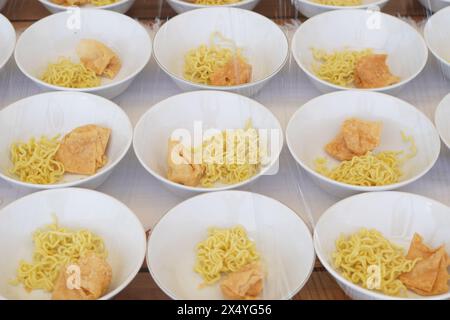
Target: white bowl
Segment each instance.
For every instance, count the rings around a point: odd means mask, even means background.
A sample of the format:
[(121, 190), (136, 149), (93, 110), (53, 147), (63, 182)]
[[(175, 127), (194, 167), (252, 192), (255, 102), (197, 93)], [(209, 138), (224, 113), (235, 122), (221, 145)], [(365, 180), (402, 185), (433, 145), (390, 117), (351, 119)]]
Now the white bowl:
[(43, 191), (23, 197), (0, 210), (0, 253), (2, 257), (2, 263), (0, 267), (0, 299), (50, 299), (52, 294), (39, 290), (29, 293), (21, 285), (17, 286), (11, 285), (9, 281), (14, 280), (17, 268), (21, 260), (31, 261), (34, 247), (32, 236), (37, 229), (53, 223), (53, 216), (57, 217), (59, 225), (73, 229), (86, 229), (100, 236), (104, 241), (108, 254), (107, 260), (112, 269), (112, 282), (108, 291), (101, 299), (111, 299), (126, 287), (134, 278), (140, 269), (145, 258), (146, 246), (146, 236), (142, 224), (131, 210), (119, 201), (105, 194), (87, 189), (69, 188)]
[[(90, 188), (98, 188), (109, 176), (118, 163), (122, 160), (131, 146), (132, 136), (132, 126), (129, 119), (123, 110), (112, 102), (100, 97), (86, 93), (66, 92), (52, 92), (32, 96), (16, 102), (0, 111), (0, 177), (13, 185), (33, 189), (46, 189), (76, 186)], [(52, 137), (58, 134), (64, 135), (77, 127), (88, 124), (95, 124), (107, 127), (112, 130), (106, 153), (108, 160), (105, 166), (92, 176), (65, 174), (61, 182), (49, 185), (42, 185), (23, 182), (16, 177), (9, 174), (8, 170), (12, 167), (9, 150), (12, 143), (19, 141), (27, 141), (32, 137), (39, 137), (43, 135)]]
[(0, 14), (0, 40), (1, 38), (0, 45), (0, 72), (13, 54), (16, 41), (16, 36), (15, 29), (6, 17)]
[[(101, 6), (85, 5), (81, 7), (84, 8), (91, 8), (104, 9), (114, 11), (120, 13), (125, 13), (131, 8), (135, 1), (136, 0), (118, 0), (117, 2), (109, 5)], [(69, 7), (53, 3), (51, 0), (38, 0), (46, 9), (52, 13), (56, 13), (67, 10)]]
[(450, 129), (449, 125), (450, 117), (450, 94), (443, 98), (443, 99), (438, 106), (435, 111), (435, 117), (434, 119), (437, 130), (442, 140), (446, 146), (450, 149)]
[[(346, 279), (335, 269), (331, 259), (332, 254), (335, 250), (335, 242), (341, 234), (348, 235), (358, 231), (362, 228), (376, 229), (392, 242), (405, 248), (406, 253), (415, 232), (423, 236), (425, 242), (433, 248), (445, 243), (447, 252), (450, 252), (450, 208), (434, 200), (412, 194), (392, 191), (388, 192), (367, 193), (354, 196), (341, 201), (331, 207), (323, 213), (316, 225), (314, 235), (314, 242), (316, 253), (322, 264), (335, 279), (348, 296), (354, 299), (399, 299), (398, 297), (394, 297), (366, 289), (352, 283)], [(408, 291), (407, 298), (418, 299), (450, 299), (450, 293), (428, 297), (420, 296)]]
[[(262, 105), (255, 101), (239, 95), (220, 91), (198, 91), (176, 95), (160, 102), (149, 109), (140, 119), (135, 127), (133, 146), (137, 157), (144, 168), (170, 190), (182, 195), (191, 195), (196, 192), (217, 191), (241, 187), (255, 181), (262, 175), (273, 174), (277, 168), (279, 155), (283, 145), (283, 135), (280, 123), (272, 113)], [(259, 173), (248, 180), (234, 185), (220, 185), (210, 188), (185, 186), (171, 181), (167, 179), (167, 154), (169, 137), (179, 129), (186, 130), (192, 137), (193, 145), (197, 145), (194, 140), (196, 132), (195, 123), (200, 121), (200, 126), (205, 134), (207, 129), (215, 129), (222, 130), (243, 128), (250, 118), (255, 129), (267, 129), (269, 134), (273, 132), (276, 136), (268, 136), (270, 161), (263, 167)]]
[(444, 8), (450, 5), (450, 0), (419, 0), (420, 3), (427, 9), (433, 12), (435, 12)]
[(0, 11), (4, 8), (8, 0), (0, 0)]
[(147, 263), (150, 272), (157, 285), (170, 297), (174, 299), (205, 299), (218, 300), (223, 299), (219, 286), (215, 285), (201, 289), (197, 288), (203, 279), (193, 271), (196, 257), (195, 249), (197, 244), (207, 238), (207, 229), (211, 227), (228, 228), (237, 225), (242, 225), (247, 231), (250, 239), (255, 240), (256, 247), (260, 254), (263, 267), (267, 272), (261, 299), (279, 300), (291, 298), (300, 290), (309, 278), (313, 269), (315, 258), (311, 235), (308, 228), (295, 212), (276, 200), (258, 194), (239, 191), (227, 191), (200, 195), (183, 202), (172, 209), (163, 217), (153, 229), (148, 241)]
[[(147, 31), (140, 23), (129, 17), (112, 11), (92, 9), (82, 9), (78, 11), (67, 11), (52, 15), (38, 21), (25, 30), (18, 40), (15, 52), (16, 63), (21, 71), (29, 78), (47, 91), (52, 90), (80, 91), (93, 93), (111, 99), (117, 96), (126, 90), (136, 76), (141, 72), (148, 62), (151, 56), (151, 41)], [(118, 55), (122, 62), (122, 68), (113, 80), (102, 78), (102, 85), (98, 87), (77, 89), (59, 87), (43, 82), (40, 78), (49, 63), (55, 62), (61, 56), (69, 57), (77, 62), (76, 47), (79, 41), (86, 38), (90, 38), (101, 41), (113, 49)]]
[[(157, 63), (175, 82), (183, 91), (189, 91), (203, 89), (209, 89), (229, 91), (249, 96), (255, 95), (268, 81), (280, 71), (285, 64), (289, 55), (289, 47), (287, 39), (284, 33), (274, 22), (263, 16), (252, 11), (234, 8), (215, 7), (193, 10), (179, 15), (171, 19), (160, 28), (154, 39), (154, 52)], [(246, 84), (231, 86), (211, 86), (194, 83), (184, 79), (183, 72), (185, 56), (188, 52), (202, 44), (209, 44), (210, 35), (217, 31), (227, 38), (234, 40), (237, 46), (243, 49), (243, 54), (252, 66), (252, 81)]]
[[(421, 112), (413, 106), (397, 98), (380, 93), (360, 91), (342, 91), (324, 95), (311, 100), (297, 110), (290, 120), (286, 132), (286, 140), (290, 151), (295, 159), (308, 173), (317, 184), (326, 191), (338, 197), (345, 197), (358, 192), (391, 190), (405, 186), (415, 181), (427, 173), (435, 163), (439, 155), (440, 149), (440, 143), (439, 136), (431, 121)], [(414, 137), (417, 148), (417, 155), (403, 164), (402, 169), (403, 175), (398, 183), (383, 186), (365, 187), (351, 185), (335, 181), (316, 172), (314, 161), (320, 157), (326, 158), (330, 167), (340, 163), (327, 155), (323, 147), (337, 135), (343, 120), (354, 117), (375, 121), (381, 121), (383, 125), (380, 145), (375, 151), (400, 150), (407, 150), (409, 145), (402, 141), (401, 132)]]
[[(185, 0), (167, 0), (168, 4), (172, 7), (173, 10), (180, 14), (181, 13), (195, 9), (211, 7), (213, 6), (203, 5), (191, 3)], [(254, 9), (256, 6), (261, 0), (242, 0), (239, 2), (231, 4), (221, 5), (221, 7), (232, 7), (250, 10)], [(212, 7), (217, 7), (218, 6), (214, 6)]]
[(429, 49), (437, 60), (445, 77), (450, 80), (450, 45), (448, 40), (450, 36), (450, 6), (437, 12), (430, 18), (426, 24), (424, 31), (424, 37)]
[(316, 3), (310, 0), (294, 0), (294, 4), (297, 10), (305, 16), (309, 18), (318, 14), (333, 10), (350, 9), (376, 9), (374, 8), (380, 9), (384, 7), (390, 0), (363, 0), (363, 4), (355, 6), (341, 6), (325, 5)]
[[(406, 84), (415, 78), (423, 69), (427, 63), (428, 51), (426, 45), (421, 35), (409, 24), (397, 18), (387, 14), (362, 10), (336, 10), (327, 12), (309, 19), (298, 28), (293, 37), (292, 44), (292, 53), (298, 65), (306, 74), (314, 85), (321, 91), (325, 93), (338, 90), (347, 90), (352, 88), (335, 85), (317, 77), (312, 70), (314, 60), (311, 48), (323, 49), (328, 51), (341, 50), (347, 47), (353, 49), (363, 49), (372, 48), (376, 52), (388, 53), (388, 64), (391, 72), (402, 79), (399, 83), (386, 87), (371, 89), (367, 91), (377, 91), (389, 93), (396, 93)], [(326, 29), (322, 26), (334, 26)]]

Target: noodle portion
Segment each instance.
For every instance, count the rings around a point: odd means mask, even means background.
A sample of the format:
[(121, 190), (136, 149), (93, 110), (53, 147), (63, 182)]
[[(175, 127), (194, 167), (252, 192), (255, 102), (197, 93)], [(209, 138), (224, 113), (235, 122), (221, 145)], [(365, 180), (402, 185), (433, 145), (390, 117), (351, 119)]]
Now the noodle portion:
[(197, 259), (194, 270), (203, 277), (205, 284), (214, 284), (220, 279), (222, 273), (233, 272), (239, 271), (243, 267), (253, 262), (258, 261), (260, 257), (256, 249), (255, 243), (250, 240), (245, 229), (241, 226), (237, 226), (229, 229), (209, 228), (208, 232), (208, 238), (197, 245)]
[(31, 138), (28, 143), (19, 142), (12, 144), (10, 151), (13, 168), (10, 169), (10, 173), (17, 176), (21, 181), (36, 184), (52, 184), (58, 182), (63, 176), (65, 171), (63, 163), (55, 160), (54, 157), (58, 150), (60, 144), (58, 140), (59, 136), (49, 139), (46, 137), (42, 137), (38, 140)]
[(81, 63), (75, 63), (66, 58), (61, 58), (55, 63), (50, 63), (41, 78), (43, 81), (52, 85), (69, 88), (90, 88), (100, 86), (101, 81), (94, 71), (87, 68)]
[(370, 273), (369, 271), (371, 266), (375, 266), (380, 272), (380, 281), (379, 285), (368, 289), (375, 289), (385, 294), (393, 296), (404, 295), (407, 289), (404, 285), (398, 278), (401, 274), (409, 272), (413, 269), (418, 260), (407, 260), (404, 254), (403, 249), (393, 244), (383, 236), (380, 232), (373, 230), (362, 229), (357, 232), (347, 237), (342, 235), (336, 242), (336, 250), (332, 255), (333, 264), (341, 273), (343, 277), (355, 284), (368, 288)]
[(326, 51), (313, 48), (312, 50), (314, 59), (319, 63), (313, 64), (312, 68), (314, 73), (321, 79), (339, 86), (348, 87), (353, 85), (355, 80), (355, 70), (358, 60), (363, 57), (373, 54), (373, 49), (367, 49), (359, 51), (346, 49), (341, 51), (335, 51), (331, 53), (327, 53)]
[(324, 5), (337, 6), (357, 6), (363, 4), (362, 1), (363, 0), (312, 0), (313, 2)]
[(17, 278), (13, 284), (23, 284), (28, 291), (40, 289), (51, 292), (63, 266), (71, 264), (77, 263), (80, 258), (90, 253), (94, 253), (99, 257), (103, 259), (107, 257), (107, 252), (103, 241), (101, 238), (87, 230), (72, 230), (62, 227), (55, 221), (54, 223), (36, 231), (33, 235), (33, 241), (35, 246), (31, 262), (21, 261), (17, 273)]
[(184, 73), (184, 78), (192, 82), (207, 85), (225, 86), (230, 85), (237, 85), (250, 82), (251, 76), (251, 67), (242, 55), (241, 51), (232, 40), (226, 38), (218, 32), (211, 34), (209, 46), (205, 45), (201, 45), (197, 48), (191, 50), (185, 55)]

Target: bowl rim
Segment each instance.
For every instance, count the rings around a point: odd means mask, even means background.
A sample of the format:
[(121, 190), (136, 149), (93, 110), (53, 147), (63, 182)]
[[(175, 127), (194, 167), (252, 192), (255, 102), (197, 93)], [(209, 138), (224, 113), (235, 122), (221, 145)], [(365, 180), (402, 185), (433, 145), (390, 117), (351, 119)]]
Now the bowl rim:
[[(76, 6), (66, 6), (57, 4), (52, 2), (48, 0), (38, 0), (42, 5), (50, 7), (54, 9), (62, 10), (66, 11), (65, 10), (73, 8), (82, 8), (84, 7)], [(107, 5), (97, 6), (94, 8), (89, 8), (92, 9), (112, 9), (128, 2), (133, 2), (136, 0), (118, 0), (117, 2)]]
[(225, 193), (232, 194), (244, 194), (255, 197), (264, 198), (277, 203), (286, 209), (291, 214), (292, 214), (299, 219), (301, 224), (306, 228), (312, 251), (311, 264), (304, 280), (290, 293), (283, 300), (288, 300), (295, 296), (299, 292), (300, 292), (309, 280), (314, 270), (315, 262), (317, 257), (314, 246), (314, 241), (311, 230), (312, 227), (294, 210), (285, 204), (278, 200), (262, 194), (250, 191), (236, 190), (225, 190), (212, 193), (205, 193), (196, 195), (181, 202), (167, 211), (156, 223), (151, 230), (148, 237), (147, 244), (146, 255), (145, 259), (148, 270), (151, 276), (159, 288), (172, 299), (179, 300), (167, 287), (163, 285), (152, 269), (150, 261), (150, 251), (153, 232), (166, 217), (170, 213), (178, 208), (188, 202), (200, 197), (219, 196)]
[[(204, 7), (184, 12), (173, 17), (159, 28), (154, 37), (153, 42), (153, 52), (154, 58), (160, 68), (173, 79), (191, 87), (195, 87), (197, 91), (201, 89), (206, 90), (227, 91), (240, 90), (256, 86), (262, 84), (271, 79), (283, 69), (289, 59), (290, 53), (290, 46), (288, 38), (285, 32), (275, 22), (260, 14), (253, 11), (234, 7), (215, 6), (212, 8), (208, 7)], [(245, 12), (245, 13), (262, 19), (278, 29), (283, 36), (284, 41), (286, 45), (286, 54), (282, 63), (273, 71), (270, 74), (259, 80), (243, 84), (230, 86), (217, 86), (200, 84), (184, 79), (184, 77), (176, 74), (168, 70), (168, 68), (159, 60), (157, 52), (157, 45), (165, 41), (158, 41), (162, 33), (169, 24), (174, 22), (184, 15), (192, 15), (198, 13), (208, 14), (211, 10), (235, 12)]]
[[(124, 210), (121, 210), (135, 220), (137, 226), (142, 229), (141, 250), (139, 261), (123, 282), (113, 290), (98, 299), (99, 300), (106, 300), (110, 299), (119, 293), (134, 279), (141, 268), (145, 258), (147, 247), (146, 231), (138, 217), (129, 207), (119, 200), (109, 195), (96, 190), (81, 188), (69, 187), (71, 188), (66, 188), (43, 190), (26, 195), (13, 201), (0, 209), (0, 216), (6, 210), (20, 202), (27, 200), (28, 198), (37, 197), (44, 193), (72, 192), (81, 193), (93, 193), (100, 197), (102, 197)], [(0, 300), (7, 300), (8, 299), (0, 294)]]
[[(337, 91), (315, 97), (298, 108), (291, 117), (286, 128), (286, 143), (292, 156), (299, 165), (312, 176), (335, 187), (338, 187), (344, 190), (349, 190), (359, 192), (365, 192), (386, 191), (396, 189), (410, 184), (418, 180), (426, 174), (428, 173), (435, 164), (439, 157), (441, 146), (439, 135), (433, 123), (423, 112), (407, 102), (398, 98), (385, 93), (360, 90), (347, 90), (343, 91)], [(316, 171), (301, 160), (299, 156), (294, 151), (292, 140), (289, 133), (294, 125), (293, 122), (304, 109), (310, 107), (310, 105), (328, 96), (351, 95), (355, 94), (372, 95), (381, 95), (385, 98), (394, 100), (408, 108), (422, 118), (433, 129), (437, 147), (435, 154), (429, 164), (425, 167), (416, 175), (406, 180), (392, 184), (380, 186), (358, 186), (336, 181), (330, 178), (324, 176)]]
[(0, 13), (0, 25), (6, 26), (4, 27), (10, 30), (8, 31), (13, 38), (12, 49), (7, 52), (5, 61), (1, 60), (0, 61), (0, 70), (5, 66), (10, 59), (13, 54), (14, 53), (17, 40), (17, 36), (14, 28), (9, 19), (4, 16), (4, 15)]
[[(446, 15), (450, 16), (450, 8), (449, 6), (435, 12), (431, 17), (430, 17), (426, 23), (424, 28), (423, 37), (425, 41), (427, 47), (436, 59), (441, 63), (448, 67), (450, 67), (450, 60), (447, 60), (443, 58), (439, 53), (438, 55), (436, 48), (430, 44), (429, 34), (433, 32), (432, 23), (433, 25), (433, 19), (437, 19), (438, 14), (439, 15)], [(450, 0), (446, 1), (450, 4)]]
[(116, 160), (110, 163), (108, 163), (103, 167), (104, 171), (98, 171), (93, 175), (77, 180), (70, 182), (47, 184), (35, 184), (21, 181), (7, 175), (4, 170), (0, 170), (0, 178), (12, 184), (22, 187), (38, 190), (44, 190), (59, 189), (79, 186), (79, 185), (87, 183), (97, 178), (105, 175), (112, 171), (123, 159), (128, 152), (131, 146), (133, 137), (133, 128), (130, 119), (123, 109), (119, 107), (116, 103), (100, 96), (83, 92), (57, 91), (50, 92), (47, 92), (34, 95), (18, 100), (0, 110), (0, 118), (3, 111), (11, 109), (16, 107), (20, 104), (32, 102), (36, 97), (47, 96), (57, 96), (59, 95), (64, 96), (77, 95), (84, 96), (89, 99), (93, 100), (97, 99), (97, 101), (108, 105), (108, 108), (115, 109), (123, 118), (126, 131), (128, 131), (128, 138)]
[[(382, 293), (364, 288), (347, 280), (333, 267), (329, 264), (327, 258), (322, 250), (317, 227), (323, 220), (327, 218), (335, 208), (340, 206), (344, 203), (348, 203), (352, 201), (356, 198), (375, 197), (382, 197), (386, 194), (397, 194), (420, 199), (431, 202), (435, 205), (444, 206), (450, 213), (450, 207), (436, 200), (420, 195), (407, 192), (395, 191), (386, 191), (382, 192), (368, 192), (355, 195), (348, 197), (337, 202), (324, 211), (316, 223), (314, 230), (313, 239), (316, 256), (317, 256), (321, 263), (332, 276), (335, 279), (346, 287), (376, 299), (401, 300), (405, 300), (405, 298), (386, 295)], [(450, 299), (450, 289), (447, 293), (433, 296), (424, 296), (419, 300), (425, 300)], [(407, 300), (414, 300), (414, 298), (407, 298)]]
[(187, 8), (191, 8), (193, 9), (197, 8), (222, 7), (239, 7), (243, 5), (256, 2), (260, 2), (262, 0), (241, 0), (240, 2), (228, 4), (218, 5), (207, 5), (191, 3), (184, 0), (166, 0), (169, 2), (184, 6)]
[(363, 9), (383, 5), (390, 1), (391, 0), (378, 0), (373, 3), (368, 4), (364, 4), (352, 6), (348, 6), (328, 5), (312, 2), (311, 0), (295, 0), (295, 1), (313, 6), (314, 7), (322, 9), (334, 10), (349, 9)]
[(134, 79), (148, 64), (152, 56), (153, 50), (152, 40), (147, 31), (140, 23), (126, 15), (113, 11), (109, 10), (86, 8), (80, 8), (81, 15), (84, 12), (91, 13), (95, 15), (100, 14), (120, 16), (123, 19), (133, 24), (145, 34), (148, 36), (148, 45), (149, 47), (145, 57), (140, 65), (131, 73), (123, 79), (106, 84), (101, 84), (100, 86), (88, 88), (68, 88), (50, 84), (43, 81), (26, 70), (18, 58), (18, 53), (19, 47), (23, 41), (23, 37), (30, 29), (45, 23), (51, 19), (55, 19), (61, 15), (67, 14), (66, 10), (49, 15), (35, 22), (31, 25), (22, 33), (17, 41), (16, 47), (14, 51), (14, 58), (17, 66), (24, 75), (31, 80), (41, 86), (56, 91), (84, 92), (89, 93), (97, 93), (104, 90), (118, 87)]
[(449, 150), (450, 148), (450, 139), (447, 138), (443, 133), (443, 127), (441, 126), (442, 122), (441, 118), (439, 116), (441, 112), (443, 112), (444, 107), (445, 108), (450, 108), (450, 93), (449, 93), (441, 100), (435, 110), (434, 117), (434, 123), (440, 137), (440, 138)]
[[(205, 90), (199, 90), (197, 91), (190, 91), (174, 95), (160, 101), (152, 105), (139, 119), (134, 128), (133, 141), (133, 146), (134, 152), (140, 163), (145, 170), (162, 183), (179, 190), (199, 193), (224, 191), (238, 188), (253, 182), (262, 176), (272, 168), (278, 161), (284, 145), (284, 136), (282, 127), (277, 117), (266, 107), (257, 101), (245, 96), (230, 92), (225, 91)], [(164, 108), (164, 104), (173, 99), (178, 98), (181, 96), (198, 95), (232, 95), (238, 97), (243, 100), (249, 101), (259, 109), (272, 117), (280, 133), (279, 137), (280, 141), (280, 147), (277, 151), (276, 155), (272, 157), (270, 163), (262, 168), (258, 173), (247, 180), (234, 184), (217, 187), (191, 187), (174, 182), (153, 170), (146, 162), (142, 156), (140, 150), (136, 145), (137, 135), (143, 125), (145, 118), (152, 116), (152, 113), (156, 113)]]
[(310, 79), (315, 81), (328, 88), (334, 90), (349, 91), (347, 90), (380, 92), (398, 89), (415, 79), (423, 70), (427, 63), (429, 54), (427, 45), (421, 34), (409, 24), (394, 16), (382, 12), (378, 12), (386, 19), (390, 19), (392, 21), (396, 21), (400, 23), (416, 35), (424, 55), (424, 58), (421, 64), (415, 72), (410, 76), (395, 84), (378, 88), (373, 88), (367, 89), (348, 87), (337, 85), (321, 79), (317, 76), (304, 65), (301, 60), (302, 52), (295, 52), (299, 38), (302, 38), (301, 34), (306, 26), (315, 22), (315, 19), (326, 15), (337, 15), (349, 12), (354, 15), (360, 15), (367, 12), (360, 9), (341, 9), (339, 10), (332, 10), (321, 13), (310, 18), (300, 25), (292, 37), (291, 48), (292, 55), (298, 66)]

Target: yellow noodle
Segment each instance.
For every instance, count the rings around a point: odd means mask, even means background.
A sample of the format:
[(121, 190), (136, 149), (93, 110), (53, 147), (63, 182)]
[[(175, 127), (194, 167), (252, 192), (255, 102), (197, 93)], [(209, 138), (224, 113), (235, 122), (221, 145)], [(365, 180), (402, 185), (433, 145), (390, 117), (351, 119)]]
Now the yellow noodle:
[(80, 230), (76, 231), (60, 227), (55, 219), (54, 223), (36, 231), (33, 235), (33, 241), (35, 246), (31, 263), (22, 260), (17, 271), (17, 278), (12, 282), (15, 284), (23, 284), (27, 290), (33, 290), (40, 289), (51, 292), (62, 267), (69, 264), (77, 263), (80, 258), (89, 252), (93, 252), (98, 256), (102, 258), (107, 258), (107, 252), (103, 241), (101, 238), (87, 230)]
[(402, 274), (412, 270), (418, 260), (410, 260), (406, 259), (403, 250), (383, 237), (381, 233), (375, 230), (362, 229), (357, 232), (347, 237), (342, 235), (336, 242), (336, 251), (332, 254), (333, 264), (341, 273), (343, 277), (355, 284), (367, 288), (369, 273), (369, 266), (376, 266), (380, 269), (381, 282), (379, 288), (370, 288), (392, 296), (404, 295), (407, 289), (398, 278)]
[(66, 6), (70, 6), (74, 5), (76, 6), (78, 5), (91, 4), (95, 6), (104, 6), (116, 3), (119, 0), (90, 0), (84, 1), (78, 0), (67, 0), (63, 2), (60, 1), (62, 0), (52, 0), (52, 2)]
[(213, 187), (216, 183), (227, 184), (236, 184), (248, 180), (258, 173), (261, 167), (261, 159), (262, 155), (259, 149), (259, 137), (257, 131), (252, 126), (251, 121), (249, 121), (244, 129), (240, 129), (229, 131), (224, 131), (218, 136), (212, 137), (203, 144), (203, 162), (205, 166), (205, 173), (200, 182), (203, 187)]
[(94, 71), (87, 68), (82, 63), (75, 63), (66, 58), (61, 58), (55, 63), (50, 63), (41, 78), (44, 82), (61, 87), (74, 88), (88, 88), (100, 86), (101, 81)]
[(337, 6), (357, 6), (362, 4), (362, 0), (313, 0), (313, 2), (320, 4), (326, 5)]
[(195, 4), (206, 5), (224, 5), (237, 3), (243, 0), (195, 0), (193, 1)]
[(241, 226), (237, 226), (229, 229), (209, 228), (208, 232), (208, 238), (197, 245), (197, 258), (194, 270), (202, 276), (205, 284), (212, 284), (216, 282), (220, 279), (222, 273), (237, 271), (247, 264), (256, 261), (260, 258), (255, 245), (248, 237), (245, 229)]
[(64, 165), (60, 162), (55, 160), (54, 157), (58, 149), (60, 144), (58, 140), (59, 136), (57, 136), (50, 139), (42, 137), (38, 140), (31, 138), (28, 143), (18, 142), (11, 145), (10, 153), (13, 166), (9, 171), (12, 174), (16, 176), (22, 181), (37, 184), (50, 184), (58, 182), (64, 174)]
[(99, 6), (104, 6), (116, 3), (118, 1), (116, 0), (90, 0), (90, 2), (92, 5)]
[(220, 33), (216, 32), (210, 36), (210, 45), (200, 45), (198, 48), (190, 50), (185, 56), (184, 75), (185, 79), (199, 84), (210, 85), (210, 77), (217, 69), (225, 66), (232, 58), (236, 57), (245, 61), (245, 58), (241, 55), (241, 51), (232, 40), (224, 38)]
[(361, 58), (373, 54), (373, 49), (367, 49), (359, 51), (345, 49), (341, 51), (335, 51), (331, 53), (327, 53), (326, 51), (312, 48), (313, 56), (316, 61), (312, 66), (313, 72), (321, 79), (339, 86), (348, 87), (353, 86), (354, 82), (356, 63)]

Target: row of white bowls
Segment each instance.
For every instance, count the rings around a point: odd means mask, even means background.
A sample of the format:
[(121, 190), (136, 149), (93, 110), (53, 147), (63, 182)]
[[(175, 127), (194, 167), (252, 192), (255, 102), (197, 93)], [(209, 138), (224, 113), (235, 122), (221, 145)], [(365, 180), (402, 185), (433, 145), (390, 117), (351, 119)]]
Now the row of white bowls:
[[(217, 191), (241, 187), (251, 183), (263, 175), (276, 173), (279, 156), (283, 146), (283, 130), (277, 118), (265, 107), (252, 99), (232, 93), (217, 91), (194, 91), (173, 96), (156, 104), (143, 114), (133, 130), (131, 123), (124, 111), (114, 103), (101, 97), (85, 93), (55, 92), (40, 94), (16, 102), (0, 111), (0, 163), (0, 177), (14, 185), (32, 189), (45, 189), (77, 186), (95, 188), (102, 184), (126, 154), (133, 143), (135, 153), (142, 166), (166, 187), (174, 192), (185, 195), (191, 195), (198, 192)], [(294, 158), (311, 176), (316, 183), (330, 193), (342, 197), (358, 192), (392, 190), (405, 186), (417, 180), (430, 170), (440, 154), (440, 136), (430, 120), (414, 106), (392, 96), (375, 92), (353, 91), (341, 91), (320, 96), (309, 101), (295, 112), (286, 129), (287, 144)], [(269, 159), (259, 174), (248, 180), (234, 185), (222, 185), (212, 188), (190, 187), (175, 183), (167, 179), (167, 153), (168, 141), (172, 134), (188, 134), (194, 142), (211, 128), (220, 130), (242, 128), (250, 118), (255, 128), (267, 130)], [(314, 168), (314, 161), (319, 157), (328, 157), (322, 147), (334, 138), (342, 121), (349, 117), (354, 117), (383, 122), (383, 132), (378, 150), (406, 150), (408, 147), (401, 138), (401, 131), (414, 137), (418, 152), (416, 156), (404, 164), (402, 179), (398, 183), (380, 187), (361, 187), (339, 183), (317, 173)], [(13, 142), (25, 141), (34, 136), (64, 134), (76, 127), (92, 123), (112, 128), (111, 140), (107, 153), (109, 162), (93, 176), (65, 175), (63, 181), (52, 185), (39, 185), (22, 182), (7, 172), (12, 165), (8, 150)], [(436, 111), (436, 124), (443, 141), (450, 147), (450, 130), (446, 124), (450, 116), (450, 95), (441, 102)], [(334, 160), (330, 158), (330, 165), (335, 164)]]
[[(25, 75), (45, 90), (65, 90), (39, 80), (48, 63), (63, 55), (75, 59), (75, 48), (79, 40), (85, 38), (96, 38), (113, 48), (123, 60), (122, 69), (114, 80), (105, 80), (101, 87), (82, 89), (64, 89), (68, 91), (80, 91), (93, 93), (111, 99), (125, 91), (134, 79), (144, 68), (150, 60), (153, 48), (155, 59), (163, 71), (169, 75), (183, 91), (210, 89), (228, 91), (250, 96), (254, 95), (283, 68), (289, 57), (289, 47), (288, 40), (282, 30), (272, 21), (254, 12), (232, 8), (209, 8), (190, 11), (172, 18), (159, 29), (154, 39), (153, 45), (146, 29), (132, 18), (111, 11), (84, 9), (75, 14), (68, 11), (46, 17), (29, 27), (19, 38), (15, 52), (16, 64)], [(391, 70), (402, 79), (399, 83), (386, 87), (370, 90), (391, 93), (395, 93), (420, 74), (426, 64), (428, 56), (427, 45), (419, 33), (407, 23), (395, 17), (383, 13), (360, 10), (339, 10), (321, 14), (308, 20), (299, 27), (292, 39), (291, 52), (298, 65), (318, 89), (323, 92), (349, 89), (321, 80), (312, 72), (313, 58), (311, 48), (330, 50), (346, 47), (355, 48), (372, 48), (378, 52), (385, 52), (389, 55), (388, 63)], [(183, 72), (184, 55), (191, 49), (208, 42), (210, 35), (217, 30), (225, 36), (234, 40), (248, 58), (253, 67), (253, 78), (250, 83), (231, 87), (210, 86), (193, 83), (184, 79)], [(438, 12), (429, 21), (425, 29), (425, 37), (431, 50), (442, 65), (444, 74), (450, 77), (450, 64), (447, 57), (450, 53), (447, 39), (450, 32), (450, 8)], [(14, 45), (14, 31), (5, 18), (0, 17), (0, 30), (9, 44), (0, 50), (0, 67), (7, 61)], [(335, 28), (322, 28), (329, 23)]]
[[(325, 5), (316, 3), (311, 0), (294, 0), (293, 2), (296, 9), (301, 12), (304, 16), (309, 17), (329, 11), (333, 10), (348, 9), (382, 9), (390, 0), (364, 0), (361, 5), (353, 6), (341, 6)], [(185, 0), (167, 0), (168, 4), (178, 13), (183, 13), (191, 10), (208, 7), (207, 5), (194, 4)], [(136, 0), (120, 0), (117, 2), (109, 5), (98, 7), (98, 8), (115, 11), (121, 13), (125, 13), (131, 8), (135, 1)], [(418, 0), (422, 5), (429, 10), (435, 12), (450, 5), (450, 0)], [(221, 7), (231, 7), (252, 10), (257, 6), (260, 0), (243, 0), (236, 3), (224, 5)], [(39, 0), (50, 12), (55, 13), (67, 10), (67, 6), (58, 5), (49, 0)], [(0, 0), (0, 9), (5, 5), (7, 0)]]
[[(54, 214), (60, 225), (72, 229), (87, 229), (102, 237), (108, 252), (108, 261), (113, 271), (112, 282), (108, 291), (101, 299), (111, 299), (131, 282), (139, 271), (146, 255), (148, 269), (155, 282), (172, 299), (224, 299), (217, 284), (200, 290), (201, 277), (194, 272), (196, 245), (206, 237), (207, 229), (211, 227), (227, 228), (237, 225), (244, 226), (260, 253), (266, 275), (262, 299), (290, 299), (306, 284), (313, 270), (316, 253), (321, 262), (347, 294), (354, 299), (399, 299), (378, 292), (365, 289), (346, 280), (334, 266), (332, 260), (336, 239), (342, 234), (352, 234), (361, 228), (376, 229), (393, 242), (407, 249), (414, 233), (420, 233), (427, 244), (434, 247), (444, 244), (450, 252), (450, 208), (433, 200), (412, 194), (391, 191), (359, 194), (337, 203), (323, 213), (315, 226), (313, 239), (306, 223), (293, 211), (276, 200), (258, 194), (240, 191), (226, 191), (203, 194), (186, 200), (167, 212), (153, 228), (147, 243), (145, 231), (136, 215), (122, 203), (107, 195), (87, 189), (65, 188), (33, 193), (15, 201), (0, 210), (0, 253), (2, 260), (0, 267), (0, 299), (50, 299), (51, 294), (40, 290), (28, 292), (21, 286), (12, 285), (20, 260), (32, 260), (33, 248), (32, 234), (35, 230), (51, 223)], [(429, 297), (418, 296), (408, 291), (406, 299), (450, 299), (450, 293)]]

